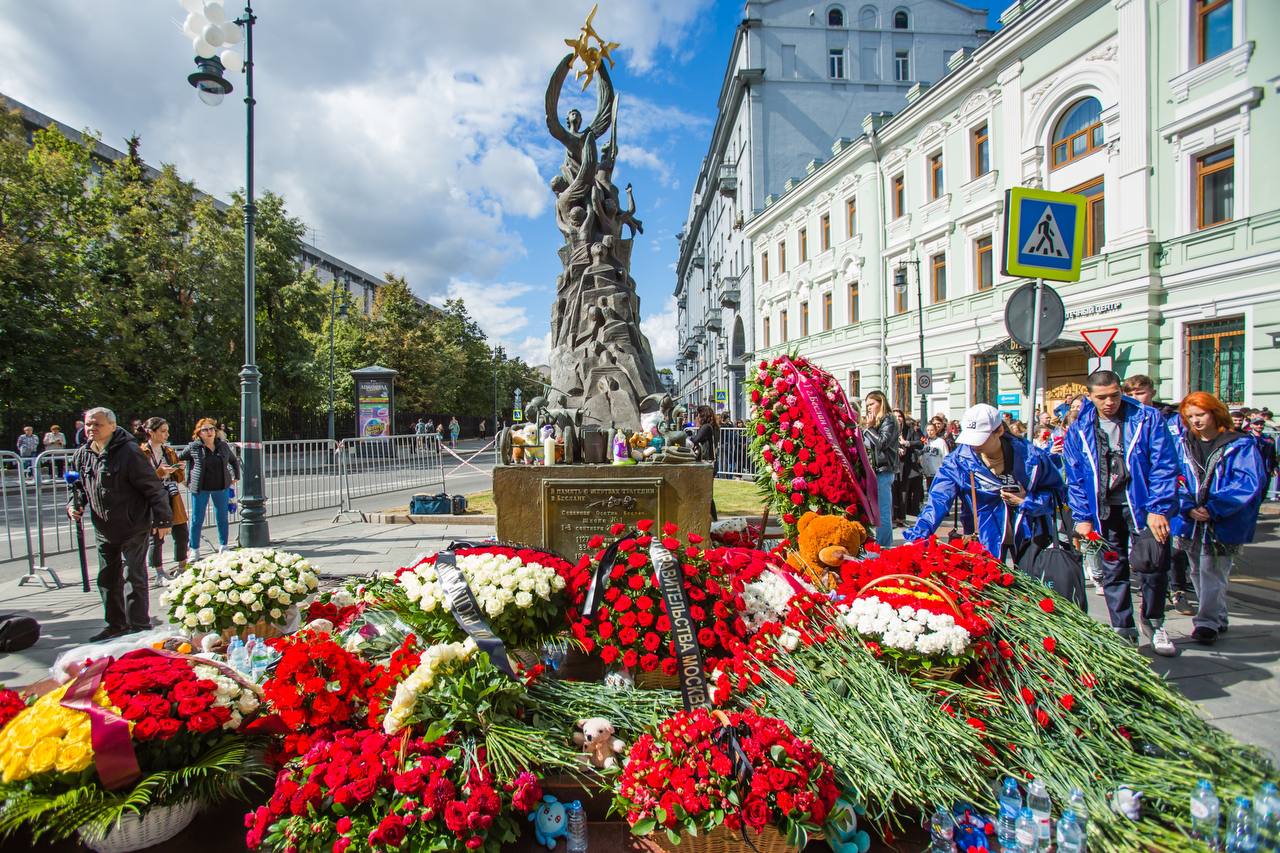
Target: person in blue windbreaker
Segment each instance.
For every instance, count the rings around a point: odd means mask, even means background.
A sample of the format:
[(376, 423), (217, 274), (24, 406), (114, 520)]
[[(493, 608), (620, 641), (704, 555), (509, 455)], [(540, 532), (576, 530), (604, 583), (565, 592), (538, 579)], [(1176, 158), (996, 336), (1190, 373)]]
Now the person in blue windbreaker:
[(915, 525), (903, 534), (908, 541), (929, 537), (948, 518), (953, 502), (959, 500), (963, 527), (966, 533), (977, 532), (977, 538), (988, 552), (1000, 560), (1016, 552), (1021, 545), (1043, 529), (1041, 519), (1052, 519), (1062, 494), (1063, 482), (1058, 470), (1047, 452), (1007, 432), (999, 412), (991, 405), (979, 404), (966, 409), (960, 421), (962, 428), (956, 439), (956, 449), (944, 458)]
[(1113, 630), (1136, 644), (1138, 637), (1130, 588), (1130, 571), (1139, 576), (1143, 595), (1139, 622), (1156, 655), (1172, 656), (1178, 653), (1163, 624), (1169, 578), (1170, 518), (1176, 509), (1177, 465), (1173, 436), (1158, 411), (1122, 394), (1120, 377), (1111, 370), (1097, 370), (1086, 379), (1088, 397), (1066, 435), (1064, 447), (1068, 500), (1077, 535), (1083, 538), (1096, 530), (1106, 544), (1102, 557), (1103, 590)]
[(1185, 398), (1179, 410), (1185, 428), (1176, 444), (1180, 471), (1178, 486), (1178, 512), (1172, 524), (1177, 549), (1187, 554), (1192, 581), (1198, 597), (1198, 611), (1193, 617), (1193, 639), (1208, 646), (1228, 629), (1228, 614), (1225, 599), (1234, 556), (1242, 545), (1252, 541), (1266, 481), (1264, 462), (1256, 441), (1250, 435), (1234, 430), (1231, 416), (1223, 403), (1207, 392), (1194, 392)]

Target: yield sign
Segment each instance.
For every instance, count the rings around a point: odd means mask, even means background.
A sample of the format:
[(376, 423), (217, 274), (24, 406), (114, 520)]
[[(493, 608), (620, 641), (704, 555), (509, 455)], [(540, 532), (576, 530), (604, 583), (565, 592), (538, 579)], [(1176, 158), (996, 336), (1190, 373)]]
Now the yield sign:
[(1103, 328), (1101, 329), (1083, 330), (1079, 333), (1099, 358), (1103, 357), (1118, 334), (1118, 328)]

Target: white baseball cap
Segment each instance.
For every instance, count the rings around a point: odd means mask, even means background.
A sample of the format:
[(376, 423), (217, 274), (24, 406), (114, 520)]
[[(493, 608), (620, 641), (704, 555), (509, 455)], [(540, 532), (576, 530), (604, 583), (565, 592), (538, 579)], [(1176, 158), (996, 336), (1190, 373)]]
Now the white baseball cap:
[(956, 443), (973, 446), (978, 446), (984, 443), (1004, 423), (998, 410), (989, 404), (977, 404), (965, 410), (960, 420), (962, 430), (956, 438)]

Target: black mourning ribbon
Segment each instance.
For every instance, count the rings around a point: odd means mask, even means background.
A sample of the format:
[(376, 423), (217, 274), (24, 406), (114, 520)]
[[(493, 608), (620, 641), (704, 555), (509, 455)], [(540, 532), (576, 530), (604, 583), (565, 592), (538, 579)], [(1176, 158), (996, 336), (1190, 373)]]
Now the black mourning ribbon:
[(690, 614), (690, 606), (684, 584), (684, 572), (679, 560), (656, 537), (650, 546), (650, 559), (655, 571), (671, 627), (670, 631), (675, 653), (684, 709), (690, 711), (699, 707), (711, 707), (710, 690), (695, 623)]
[(487, 654), (491, 662), (500, 670), (511, 678), (517, 678), (508, 658), (504, 643), (492, 630), (484, 616), (466, 579), (456, 562), (456, 555), (452, 547), (437, 554), (435, 564), (441, 586), (449, 603), (449, 609), (458, 625), (475, 641), (479, 649)]
[(610, 581), (610, 574), (618, 559), (619, 545), (624, 539), (635, 536), (635, 532), (631, 530), (605, 548), (589, 582), (583, 605), (583, 615), (588, 619), (593, 619)]
[[(749, 790), (754, 773), (751, 763), (741, 745), (740, 739), (748, 737), (751, 733), (745, 723), (740, 722), (735, 726), (721, 725), (712, 734), (712, 742), (722, 748), (731, 761), (733, 774), (742, 791)], [(761, 853), (747, 835), (747, 824), (742, 820), (741, 829), (743, 841), (756, 853)]]

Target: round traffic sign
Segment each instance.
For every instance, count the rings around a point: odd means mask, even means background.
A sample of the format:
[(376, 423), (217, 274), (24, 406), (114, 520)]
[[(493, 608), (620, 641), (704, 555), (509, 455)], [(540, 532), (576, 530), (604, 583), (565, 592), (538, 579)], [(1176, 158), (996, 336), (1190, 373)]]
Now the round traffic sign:
[[(1005, 312), (1005, 324), (1010, 337), (1020, 345), (1027, 348), (1032, 346), (1035, 297), (1035, 282), (1028, 282), (1017, 289), (1007, 302)], [(1039, 345), (1042, 349), (1055, 343), (1061, 335), (1065, 324), (1065, 307), (1059, 294), (1050, 285), (1041, 283), (1041, 304), (1039, 334)]]

